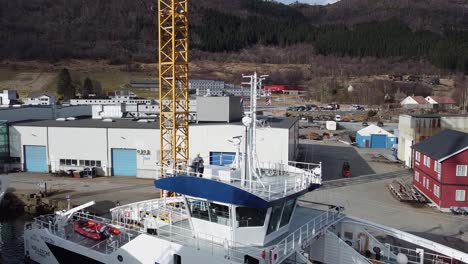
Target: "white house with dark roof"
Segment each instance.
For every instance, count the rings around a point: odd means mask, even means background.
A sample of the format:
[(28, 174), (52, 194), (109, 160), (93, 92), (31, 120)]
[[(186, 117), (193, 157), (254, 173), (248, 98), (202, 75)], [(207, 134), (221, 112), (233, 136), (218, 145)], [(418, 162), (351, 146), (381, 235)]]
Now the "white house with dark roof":
[(55, 104), (55, 98), (54, 94), (47, 92), (33, 92), (29, 94), (24, 103), (25, 105), (42, 106), (52, 105)]

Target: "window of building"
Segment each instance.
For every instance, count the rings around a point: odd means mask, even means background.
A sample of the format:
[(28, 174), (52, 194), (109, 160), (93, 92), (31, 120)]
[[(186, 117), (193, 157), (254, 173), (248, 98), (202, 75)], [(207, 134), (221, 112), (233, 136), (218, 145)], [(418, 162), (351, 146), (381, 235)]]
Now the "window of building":
[(59, 160), (60, 164), (61, 165), (66, 165), (66, 163), (65, 159), (61, 159)]
[(465, 190), (456, 190), (455, 200), (458, 201), (465, 201)]
[(435, 160), (434, 163), (434, 171), (436, 171), (438, 173), (442, 172), (441, 171), (441, 163)]
[(456, 176), (467, 176), (467, 165), (457, 165), (456, 170)]
[(434, 187), (433, 192), (435, 196), (439, 198), (440, 196), (440, 187), (435, 184), (434, 183)]
[(415, 153), (415, 157), (416, 161), (420, 161), (420, 152), (416, 151)]
[(210, 161), (210, 165), (216, 165), (221, 166), (230, 165), (234, 162), (236, 154), (233, 152), (210, 152), (210, 156), (209, 161)]
[(267, 210), (268, 209), (260, 209), (245, 207), (237, 207), (236, 210), (236, 219), (238, 222), (238, 226), (241, 227), (262, 226), (263, 226), (265, 221)]
[(430, 168), (430, 160), (431, 162), (430, 157), (426, 156), (425, 154), (424, 156), (424, 164), (425, 166)]
[(429, 189), (429, 186), (430, 182), (428, 178), (424, 177), (423, 178), (423, 186), (427, 189)]
[(414, 178), (416, 182), (419, 182), (419, 172), (417, 171), (415, 171)]
[(21, 163), (21, 158), (19, 157), (10, 157), (10, 162), (13, 163)]

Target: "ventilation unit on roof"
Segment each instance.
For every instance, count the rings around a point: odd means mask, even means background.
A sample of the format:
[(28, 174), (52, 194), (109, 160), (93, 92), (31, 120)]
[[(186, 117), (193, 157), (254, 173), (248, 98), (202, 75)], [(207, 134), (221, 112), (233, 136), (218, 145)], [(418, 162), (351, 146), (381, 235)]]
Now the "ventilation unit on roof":
[(66, 118), (57, 118), (56, 121), (66, 121)]
[(73, 121), (77, 119), (74, 117), (67, 117), (66, 120), (69, 121)]
[(104, 119), (101, 121), (106, 122), (114, 122), (114, 120), (109, 118), (105, 118), (107, 119)]

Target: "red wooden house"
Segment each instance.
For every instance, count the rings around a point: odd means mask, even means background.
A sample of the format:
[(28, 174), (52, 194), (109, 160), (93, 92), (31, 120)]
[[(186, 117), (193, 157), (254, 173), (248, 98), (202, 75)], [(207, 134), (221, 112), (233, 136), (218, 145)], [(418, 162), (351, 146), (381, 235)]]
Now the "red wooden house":
[(413, 180), (414, 186), (438, 207), (441, 211), (448, 211), (452, 207), (468, 207), (468, 134), (462, 132), (451, 130), (445, 130), (425, 140), (413, 145), (414, 175)]

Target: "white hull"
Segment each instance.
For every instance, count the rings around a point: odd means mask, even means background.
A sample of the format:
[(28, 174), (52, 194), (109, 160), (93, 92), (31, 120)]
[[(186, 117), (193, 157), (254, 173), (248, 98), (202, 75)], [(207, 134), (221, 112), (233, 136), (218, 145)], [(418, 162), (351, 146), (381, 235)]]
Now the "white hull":
[[(162, 264), (170, 264), (174, 263), (174, 255), (179, 255), (183, 263), (208, 263), (231, 264), (238, 264), (242, 263), (214, 256), (209, 252), (200, 251), (194, 248), (184, 246), (177, 243), (164, 240), (151, 235), (141, 234), (113, 252), (106, 254), (106, 245), (105, 243), (93, 249), (65, 239), (55, 236), (46, 229), (34, 229), (24, 231), (25, 245), (25, 255), (30, 259), (41, 264), (72, 263), (117, 263), (140, 264), (146, 263), (151, 264), (157, 263)], [(84, 237), (83, 241), (88, 240)]]

